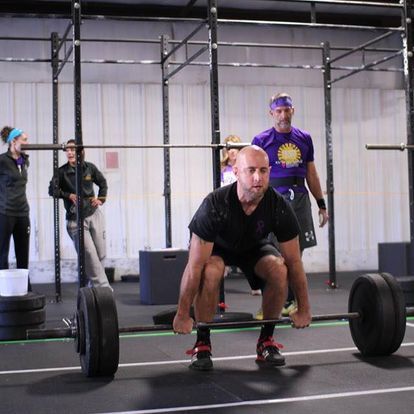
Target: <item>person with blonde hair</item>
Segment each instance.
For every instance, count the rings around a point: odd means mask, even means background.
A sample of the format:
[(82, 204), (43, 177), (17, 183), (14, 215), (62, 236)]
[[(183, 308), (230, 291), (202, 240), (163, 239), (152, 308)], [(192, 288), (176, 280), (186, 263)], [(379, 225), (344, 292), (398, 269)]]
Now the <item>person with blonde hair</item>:
[[(241, 149), (235, 148), (223, 148), (222, 152), (221, 169), (221, 186), (228, 185), (234, 183), (237, 179), (233, 171), (233, 167), (236, 162), (237, 155)], [(224, 144), (231, 143), (240, 143), (241, 141), (240, 137), (236, 135), (228, 135), (224, 140)], [(226, 268), (225, 273), (225, 277), (232, 273), (240, 273), (240, 271), (237, 267), (231, 266)], [(221, 296), (224, 297), (224, 287), (222, 287)], [(260, 290), (253, 292), (252, 294), (261, 294)]]
[[(227, 185), (232, 183), (237, 180), (233, 171), (233, 167), (236, 161), (236, 159), (239, 149), (234, 148), (228, 149), (224, 148), (222, 151), (223, 155), (221, 162), (221, 186)], [(239, 143), (241, 142), (241, 138), (236, 135), (228, 135), (224, 140), (225, 145), (230, 142)]]

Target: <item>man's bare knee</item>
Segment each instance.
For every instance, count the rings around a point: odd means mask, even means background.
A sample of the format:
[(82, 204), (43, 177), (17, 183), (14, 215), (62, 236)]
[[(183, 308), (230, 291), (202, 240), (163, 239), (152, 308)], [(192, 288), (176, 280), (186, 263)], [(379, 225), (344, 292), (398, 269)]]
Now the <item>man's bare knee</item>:
[(212, 287), (218, 287), (222, 280), (224, 276), (225, 265), (222, 259), (216, 256), (212, 256), (205, 265), (203, 273), (203, 284)]
[(255, 267), (255, 271), (257, 275), (264, 279), (268, 281), (275, 280), (282, 282), (287, 281), (287, 276), (288, 274), (287, 267), (283, 258), (270, 255), (261, 258), (257, 263)]

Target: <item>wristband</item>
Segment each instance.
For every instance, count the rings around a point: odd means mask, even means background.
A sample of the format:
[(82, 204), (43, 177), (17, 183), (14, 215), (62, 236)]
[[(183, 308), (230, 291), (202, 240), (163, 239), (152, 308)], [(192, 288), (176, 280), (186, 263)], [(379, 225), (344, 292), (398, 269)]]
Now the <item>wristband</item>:
[(322, 198), (317, 200), (317, 204), (320, 210), (321, 209), (325, 210), (327, 209), (326, 204), (324, 198)]

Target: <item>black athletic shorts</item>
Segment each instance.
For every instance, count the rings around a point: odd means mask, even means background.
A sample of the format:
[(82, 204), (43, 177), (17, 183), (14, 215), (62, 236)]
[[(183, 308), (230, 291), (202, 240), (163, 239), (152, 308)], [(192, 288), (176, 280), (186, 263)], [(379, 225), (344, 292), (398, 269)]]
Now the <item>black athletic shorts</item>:
[(309, 248), (317, 245), (317, 243), (311, 209), (311, 204), (309, 196), (307, 193), (294, 193), (294, 198), (289, 197), (289, 193), (283, 195), (291, 204), (294, 210), (298, 220), (301, 228), (299, 238), (301, 251), (307, 248)]
[[(308, 193), (285, 193), (283, 195), (289, 202), (293, 208), (299, 223), (300, 229), (299, 240), (301, 253), (305, 249), (317, 245), (311, 207), (310, 199)], [(279, 248), (279, 243), (272, 232), (269, 236), (269, 240), (275, 244), (276, 248)]]
[(241, 252), (235, 252), (220, 247), (215, 244), (213, 248), (212, 256), (218, 256), (222, 258), (226, 266), (238, 266), (244, 274), (250, 286), (254, 289), (263, 289), (265, 284), (262, 279), (255, 275), (254, 269), (256, 264), (262, 257), (270, 255), (277, 257), (282, 256), (273, 243), (264, 238), (261, 242), (249, 250)]

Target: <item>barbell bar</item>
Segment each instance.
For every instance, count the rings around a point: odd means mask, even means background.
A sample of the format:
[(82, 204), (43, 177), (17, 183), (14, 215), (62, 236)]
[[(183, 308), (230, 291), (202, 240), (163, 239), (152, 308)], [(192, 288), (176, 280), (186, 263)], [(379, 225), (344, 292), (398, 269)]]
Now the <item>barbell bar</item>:
[[(278, 325), (288, 325), (292, 324), (291, 318), (287, 317), (277, 319), (230, 321), (218, 321), (207, 323), (199, 322), (194, 325), (194, 329), (207, 327), (215, 329), (240, 328), (247, 328), (267, 324), (274, 323)], [(77, 334), (77, 329), (71, 318), (72, 326), (65, 328), (39, 329), (27, 330), (27, 339), (73, 338), (76, 338)], [(123, 327), (119, 327), (118, 330), (119, 334), (128, 333), (150, 332), (157, 331), (172, 331), (172, 324), (158, 324), (156, 325), (143, 325)], [(317, 315), (312, 316), (312, 322), (340, 320), (348, 320), (360, 318), (359, 312), (353, 312), (351, 313), (345, 313)]]
[(399, 144), (390, 145), (382, 144), (367, 144), (366, 143), (365, 148), (369, 150), (398, 150), (403, 151), (407, 149), (408, 150), (414, 150), (414, 145), (410, 144), (401, 143)]
[[(240, 149), (251, 145), (251, 143), (244, 143), (226, 142), (228, 143), (208, 144), (162, 144), (140, 145), (89, 145), (65, 144), (67, 143), (55, 144), (22, 144), (21, 149), (25, 151), (30, 150), (42, 151), (43, 150), (60, 150), (65, 151), (68, 147), (72, 148), (89, 149), (183, 149), (187, 148), (192, 149), (197, 148), (201, 149), (205, 148), (218, 149)], [(368, 150), (398, 150), (402, 151), (407, 150), (414, 150), (414, 145), (410, 144), (401, 143), (393, 145), (379, 144), (365, 144), (365, 148)]]
[(81, 145), (61, 143), (62, 144), (22, 144), (20, 148), (24, 151), (29, 150), (43, 151), (41, 150), (59, 150), (66, 151), (67, 148), (94, 149), (158, 149), (174, 149), (179, 148), (183, 149), (187, 148), (192, 149), (197, 148), (201, 149), (205, 148), (220, 149), (240, 149), (252, 145), (249, 143), (244, 143), (226, 142), (228, 143), (210, 144), (163, 144), (141, 145)]
[[(404, 338), (407, 316), (414, 316), (414, 307), (405, 307), (404, 295), (400, 286), (394, 277), (387, 273), (361, 275), (356, 278), (351, 288), (348, 303), (348, 313), (318, 315), (312, 316), (312, 322), (342, 320), (348, 320), (353, 341), (363, 356), (383, 356), (392, 354), (399, 348)], [(167, 324), (118, 327), (118, 319), (116, 305), (112, 290), (108, 288), (84, 288), (79, 289), (76, 314), (70, 320), (69, 327), (50, 329), (35, 329), (27, 331), (27, 339), (74, 338), (76, 352), (80, 354), (81, 367), (84, 374), (89, 377), (104, 376), (113, 376), (117, 370), (119, 361), (119, 334), (124, 333), (161, 331), (172, 330), (172, 326)], [(209, 323), (197, 323), (193, 328), (206, 327), (221, 329), (226, 328), (244, 328), (269, 324), (281, 325), (292, 324), (292, 319), (286, 317), (278, 319), (236, 321), (217, 321)]]

